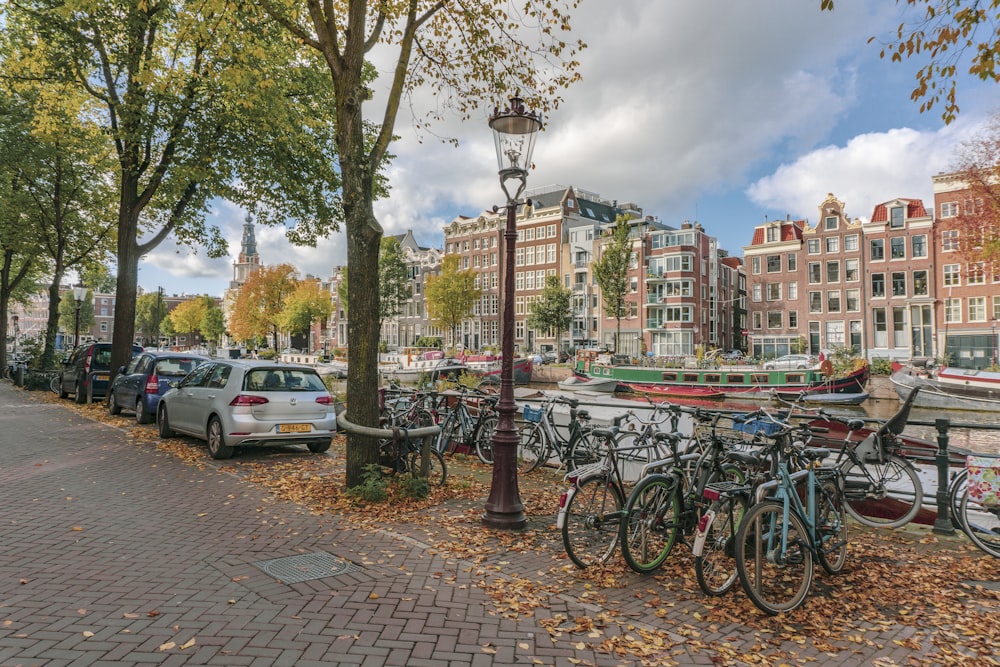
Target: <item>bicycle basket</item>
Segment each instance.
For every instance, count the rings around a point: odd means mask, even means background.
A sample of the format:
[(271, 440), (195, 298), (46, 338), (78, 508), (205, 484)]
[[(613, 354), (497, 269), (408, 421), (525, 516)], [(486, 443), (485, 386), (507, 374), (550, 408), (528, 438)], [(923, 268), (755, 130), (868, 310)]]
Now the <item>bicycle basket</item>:
[(757, 418), (746, 419), (744, 415), (735, 415), (733, 418), (733, 429), (749, 435), (763, 434), (768, 436), (777, 434), (781, 429), (781, 425), (773, 422)]
[(968, 471), (968, 494), (970, 498), (980, 502), (983, 506), (991, 508), (1000, 506), (1000, 458), (983, 456), (968, 456), (966, 464)]
[(544, 411), (540, 408), (533, 408), (529, 405), (525, 405), (523, 409), (523, 417), (525, 421), (536, 423), (541, 421)]

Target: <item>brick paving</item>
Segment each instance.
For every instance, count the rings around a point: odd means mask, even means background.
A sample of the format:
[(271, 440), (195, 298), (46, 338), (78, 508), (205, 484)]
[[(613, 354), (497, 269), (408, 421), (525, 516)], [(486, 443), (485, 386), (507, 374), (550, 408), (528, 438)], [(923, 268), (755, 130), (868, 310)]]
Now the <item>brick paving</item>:
[[(637, 658), (609, 653), (601, 643), (656, 630), (669, 640), (648, 664), (745, 664), (730, 656), (780, 650), (789, 664), (808, 660), (828, 664), (905, 664), (910, 655), (920, 655), (921, 629), (897, 624), (876, 626), (880, 633), (837, 653), (786, 640), (776, 648), (772, 639), (737, 622), (699, 626), (696, 619), (705, 602), (686, 596), (667, 606), (668, 626), (650, 614), (653, 581), (631, 576), (634, 587), (625, 586), (597, 597), (589, 596), (586, 582), (571, 583), (529, 614), (502, 614), (482, 584), (550, 569), (552, 556), (501, 552), (482, 564), (442, 556), (427, 542), (425, 527), (393, 526), (381, 531), (344, 525), (338, 516), (316, 516), (299, 505), (274, 499), (267, 491), (215, 466), (195, 467), (147, 444), (131, 442), (125, 430), (87, 420), (69, 408), (0, 382), (0, 667), (122, 665), (328, 666), (333, 665), (481, 666), (490, 665), (633, 665)], [(282, 583), (255, 564), (264, 561), (320, 553), (352, 566), (347, 572), (297, 583)], [(598, 618), (607, 611), (629, 623), (604, 623), (595, 634), (549, 631), (580, 617)]]

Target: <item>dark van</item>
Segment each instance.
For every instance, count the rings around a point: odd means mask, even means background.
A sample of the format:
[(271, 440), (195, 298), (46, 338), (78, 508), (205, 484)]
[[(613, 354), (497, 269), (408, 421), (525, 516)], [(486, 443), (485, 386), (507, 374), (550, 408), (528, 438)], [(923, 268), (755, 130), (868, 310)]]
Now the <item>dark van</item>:
[[(60, 398), (67, 398), (70, 394), (74, 394), (76, 402), (81, 404), (91, 402), (96, 398), (102, 398), (106, 395), (110, 378), (111, 350), (112, 344), (108, 342), (92, 342), (77, 347), (65, 365), (61, 375)], [(144, 351), (141, 346), (132, 345), (132, 357)]]

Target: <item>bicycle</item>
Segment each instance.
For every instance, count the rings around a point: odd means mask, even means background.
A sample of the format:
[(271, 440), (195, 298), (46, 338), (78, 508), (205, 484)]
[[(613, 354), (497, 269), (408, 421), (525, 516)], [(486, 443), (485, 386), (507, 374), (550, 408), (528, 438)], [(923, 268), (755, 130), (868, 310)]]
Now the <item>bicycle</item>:
[[(460, 447), (465, 447), (467, 451), (475, 450), (478, 457), (483, 463), (492, 464), (492, 438), (498, 419), (495, 409), (499, 397), (474, 390), (468, 390), (461, 393), (447, 391), (442, 393), (442, 398), (454, 400), (454, 404), (442, 424), (442, 429), (434, 448), (443, 453), (452, 454)], [(476, 395), (476, 407), (470, 407), (471, 396)]]
[(656, 442), (626, 445), (622, 443), (620, 428), (623, 421), (628, 418), (628, 414), (615, 417), (610, 428), (593, 430), (593, 436), (599, 439), (605, 452), (604, 461), (578, 467), (564, 477), (570, 486), (560, 496), (557, 523), (567, 555), (577, 567), (584, 568), (608, 561), (616, 550), (619, 538), (619, 526), (626, 497), (626, 485), (621, 462), (639, 460), (658, 447)]
[[(633, 489), (626, 502), (623, 520), (620, 525), (620, 537), (622, 554), (630, 568), (639, 573), (648, 573), (658, 569), (669, 555), (678, 541), (682, 542), (697, 529), (701, 518), (701, 511), (706, 505), (703, 496), (704, 486), (722, 479), (743, 481), (744, 474), (739, 468), (726, 462), (729, 444), (722, 438), (714, 438), (701, 444), (705, 449), (691, 453), (681, 453), (677, 445), (687, 438), (682, 434), (677, 432), (653, 436), (669, 443), (672, 453), (671, 457), (646, 465), (640, 480)], [(668, 473), (658, 472), (667, 466), (672, 466)]]
[(1000, 457), (984, 455), (968, 456), (965, 468), (956, 475), (949, 486), (949, 499), (953, 521), (970, 539), (974, 544), (988, 554), (1000, 559), (1000, 499), (997, 494), (997, 487), (1000, 476), (997, 471), (1000, 466)]
[[(565, 466), (569, 472), (581, 465), (597, 462), (599, 456), (599, 448), (592, 434), (595, 427), (589, 423), (590, 415), (586, 410), (578, 409), (579, 400), (558, 396), (553, 396), (546, 399), (541, 408), (534, 408), (529, 405), (525, 405), (522, 412), (526, 425), (521, 431), (517, 452), (517, 464), (519, 472), (524, 474), (529, 473), (550, 460), (554, 455), (558, 456), (560, 467)], [(568, 430), (568, 437), (563, 436), (556, 425), (553, 410), (556, 403), (568, 405), (570, 410)]]
[(864, 420), (831, 415), (820, 409), (812, 413), (826, 421), (844, 424), (848, 429), (834, 464), (842, 469), (845, 479), (845, 496), (847, 512), (862, 525), (879, 528), (898, 528), (912, 521), (920, 511), (923, 499), (923, 487), (916, 466), (904, 456), (903, 447), (897, 437), (904, 430), (915, 398), (920, 388), (916, 386), (896, 413), (875, 430), (862, 434), (863, 439), (855, 438), (855, 433), (864, 427)]
[[(380, 439), (379, 444), (379, 461), (384, 474), (390, 475), (401, 474), (409, 474), (416, 477), (421, 475), (422, 440), (413, 440), (407, 434), (407, 429), (396, 427), (396, 435), (392, 438)], [(443, 486), (447, 479), (447, 468), (443, 455), (432, 447), (429, 452), (427, 481), (432, 486)]]
[[(819, 467), (819, 462), (831, 455), (829, 449), (807, 447), (815, 428), (805, 424), (794, 427), (785, 422), (775, 421), (783, 426), (773, 437), (771, 449), (776, 461), (776, 478), (757, 486), (754, 497), (756, 502), (744, 512), (735, 536), (734, 547), (737, 573), (744, 590), (756, 606), (771, 616), (797, 608), (804, 601), (812, 583), (814, 557), (830, 575), (841, 572), (846, 561), (848, 540), (842, 467)], [(799, 471), (789, 471), (793, 460), (805, 464)]]

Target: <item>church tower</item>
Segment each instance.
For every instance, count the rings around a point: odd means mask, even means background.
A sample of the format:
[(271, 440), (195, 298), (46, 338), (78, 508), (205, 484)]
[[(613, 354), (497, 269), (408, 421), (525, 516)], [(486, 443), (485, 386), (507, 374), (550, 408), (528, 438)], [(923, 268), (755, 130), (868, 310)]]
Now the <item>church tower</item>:
[(230, 289), (236, 289), (246, 283), (250, 275), (261, 268), (259, 256), (257, 252), (253, 221), (252, 216), (248, 214), (245, 219), (242, 232), (241, 249), (238, 259), (234, 264), (234, 272), (233, 279), (230, 284)]

